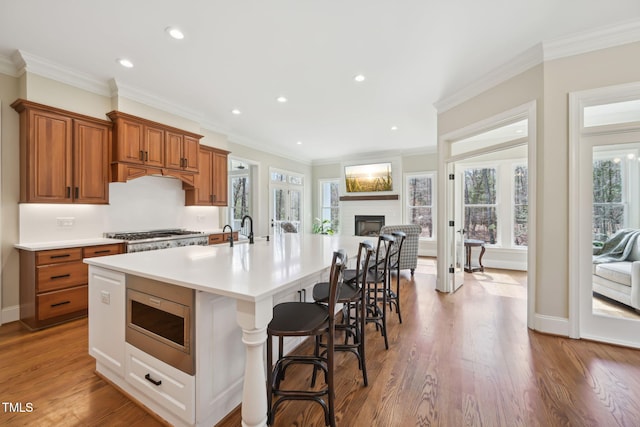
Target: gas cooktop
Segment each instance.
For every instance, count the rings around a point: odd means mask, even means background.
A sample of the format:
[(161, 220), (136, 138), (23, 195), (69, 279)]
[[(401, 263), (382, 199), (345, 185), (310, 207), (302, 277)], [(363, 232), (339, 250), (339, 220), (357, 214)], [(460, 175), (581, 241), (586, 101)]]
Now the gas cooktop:
[(193, 235), (202, 235), (203, 232), (180, 229), (163, 229), (159, 230), (140, 231), (126, 232), (118, 232), (104, 233), (104, 237), (131, 241), (135, 241), (151, 239), (181, 237)]

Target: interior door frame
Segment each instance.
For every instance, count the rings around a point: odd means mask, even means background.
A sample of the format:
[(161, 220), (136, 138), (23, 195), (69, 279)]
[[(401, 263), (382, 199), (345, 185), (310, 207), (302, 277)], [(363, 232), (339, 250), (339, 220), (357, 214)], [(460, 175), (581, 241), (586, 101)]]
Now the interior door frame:
[[(496, 115), (440, 136), (438, 145), (439, 167), (438, 192), (444, 196), (444, 203), (438, 203), (438, 212), (440, 220), (438, 226), (438, 234), (444, 237), (438, 240), (437, 251), (438, 264), (437, 271), (436, 290), (448, 293), (452, 292), (449, 277), (449, 266), (453, 263), (451, 245), (455, 243), (451, 241), (451, 234), (447, 230), (450, 216), (453, 212), (450, 207), (453, 201), (448, 186), (449, 166), (459, 161), (521, 145), (527, 143), (528, 183), (528, 203), (529, 207), (528, 224), (527, 269), (527, 326), (535, 330), (536, 260), (535, 256), (536, 250), (537, 198), (536, 182), (537, 170), (537, 122), (536, 118), (537, 102), (532, 101)], [(528, 122), (528, 137), (501, 143), (477, 150), (468, 151), (462, 154), (452, 155), (452, 143), (503, 126), (517, 118), (526, 118)]]
[(640, 99), (640, 82), (569, 93), (569, 219), (569, 253), (578, 255), (569, 258), (569, 335), (573, 338), (586, 338), (596, 341), (631, 347), (640, 348), (640, 340), (632, 327), (637, 325), (637, 321), (617, 318), (594, 314), (592, 308), (592, 200), (593, 187), (592, 180), (587, 178), (592, 175), (593, 147), (599, 136), (608, 135), (612, 144), (623, 143), (631, 132), (640, 132), (640, 121), (626, 124), (598, 126), (586, 129), (584, 125), (584, 108), (590, 106)]

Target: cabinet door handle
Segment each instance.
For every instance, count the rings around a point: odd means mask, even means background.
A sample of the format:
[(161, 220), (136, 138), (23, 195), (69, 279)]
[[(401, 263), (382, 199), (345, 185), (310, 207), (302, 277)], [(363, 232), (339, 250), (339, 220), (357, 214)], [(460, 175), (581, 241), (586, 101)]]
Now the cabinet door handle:
[(139, 160), (144, 161), (144, 151), (142, 150), (140, 150), (139, 155)]
[(148, 161), (148, 151), (145, 151), (145, 161)]
[(66, 198), (70, 198), (71, 196), (71, 187), (67, 186), (66, 189)]
[(55, 303), (50, 305), (51, 308), (64, 305), (69, 304), (72, 302), (70, 301), (62, 301), (64, 302)]
[(51, 276), (50, 279), (53, 280), (65, 278), (67, 278), (71, 276), (71, 274), (65, 274), (63, 275)]
[(79, 198), (79, 187), (75, 187), (75, 197), (76, 199)]
[(94, 254), (110, 253), (112, 251), (108, 249), (104, 249), (106, 250), (99, 250), (94, 252)]
[(69, 254), (62, 254), (60, 255), (54, 255), (50, 256), (51, 259), (58, 258), (63, 258), (68, 257), (71, 255)]
[(161, 380), (154, 380), (148, 372), (145, 376), (145, 379), (157, 386), (159, 386), (163, 383), (162, 382)]
[(210, 202), (213, 202), (213, 195), (210, 195)]

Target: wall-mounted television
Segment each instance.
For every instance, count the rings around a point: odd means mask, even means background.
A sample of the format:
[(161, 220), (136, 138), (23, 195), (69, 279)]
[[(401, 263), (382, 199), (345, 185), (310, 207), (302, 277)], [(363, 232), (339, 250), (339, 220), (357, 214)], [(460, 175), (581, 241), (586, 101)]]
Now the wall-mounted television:
[(345, 177), (346, 193), (375, 192), (387, 192), (393, 190), (392, 173), (392, 165), (390, 161), (384, 163), (366, 164), (345, 166)]

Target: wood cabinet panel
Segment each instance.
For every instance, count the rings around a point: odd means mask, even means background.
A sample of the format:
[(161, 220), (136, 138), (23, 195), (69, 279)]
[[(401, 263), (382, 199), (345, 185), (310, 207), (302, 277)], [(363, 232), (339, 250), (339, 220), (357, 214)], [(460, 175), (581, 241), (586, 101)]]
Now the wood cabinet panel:
[[(112, 180), (121, 182), (141, 176), (152, 174), (158, 174), (172, 176), (182, 180), (189, 187), (193, 186), (194, 180), (194, 174), (198, 172), (198, 162), (197, 153), (201, 136), (142, 118), (117, 111), (113, 111), (107, 114), (115, 124), (116, 130), (116, 142), (114, 146), (114, 155), (115, 163), (112, 167)], [(140, 173), (128, 173), (129, 169), (122, 164), (133, 164), (144, 166)]]
[(120, 243), (113, 244), (66, 248), (38, 251), (20, 250), (20, 321), (30, 329), (40, 329), (72, 319), (86, 315), (87, 311), (87, 298), (88, 266), (82, 262), (82, 258), (115, 254), (124, 252), (124, 245)]
[(120, 243), (117, 244), (101, 245), (86, 247), (83, 248), (83, 258), (88, 258), (101, 256), (105, 256), (117, 254), (124, 253), (124, 245)]
[(145, 126), (145, 157), (144, 162), (147, 166), (158, 167), (165, 167), (165, 132), (163, 128), (148, 126)]
[(68, 262), (37, 267), (37, 273), (36, 292), (44, 292), (85, 284), (87, 283), (87, 266), (81, 261), (75, 262)]
[(108, 199), (108, 190), (109, 178), (108, 174), (109, 160), (109, 151), (111, 131), (109, 127), (75, 119), (74, 126), (75, 143), (74, 148), (74, 180), (73, 197), (76, 202), (83, 203), (106, 203)]
[(228, 152), (210, 147), (200, 146), (199, 153), (199, 172), (195, 179), (194, 189), (185, 189), (185, 205), (214, 206), (227, 206), (228, 202), (227, 189), (227, 166)]
[(228, 195), (228, 177), (227, 179), (228, 171), (227, 153), (214, 152), (213, 157), (212, 187), (213, 189), (213, 205), (218, 206), (227, 206), (228, 202), (227, 193)]
[(86, 315), (88, 304), (88, 286), (85, 285), (77, 287), (58, 291), (44, 293), (37, 296), (38, 315), (39, 319), (46, 320), (75, 313), (79, 315)]
[[(228, 232), (226, 233), (220, 233), (210, 234), (209, 237), (209, 245), (224, 243), (228, 243), (229, 234)], [(238, 232), (234, 232), (232, 233), (233, 237), (233, 240), (236, 241), (238, 240)]]
[(35, 203), (83, 203), (104, 204), (108, 203), (108, 174), (112, 124), (106, 121), (23, 100), (18, 100), (11, 105), (20, 115), (20, 201)]
[(35, 252), (35, 258), (37, 266), (50, 264), (64, 262), (68, 262), (77, 261), (82, 259), (82, 248), (64, 248), (60, 249), (56, 249), (39, 251)]

